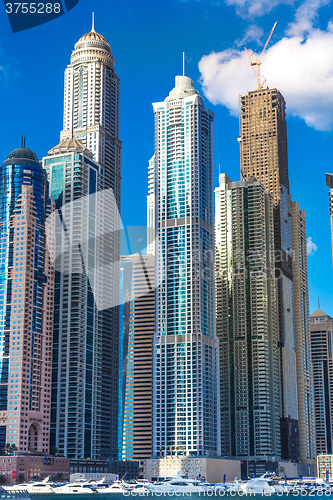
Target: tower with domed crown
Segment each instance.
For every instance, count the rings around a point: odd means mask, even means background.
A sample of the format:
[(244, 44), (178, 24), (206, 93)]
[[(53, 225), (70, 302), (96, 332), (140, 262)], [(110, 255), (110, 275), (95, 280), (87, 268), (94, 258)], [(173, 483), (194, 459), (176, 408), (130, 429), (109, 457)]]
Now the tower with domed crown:
[(93, 19), (92, 30), (80, 38), (76, 44), (71, 56), (71, 61), (65, 71), (63, 132), (61, 130), (61, 140), (73, 137), (77, 139), (93, 153), (94, 159), (104, 167), (105, 189), (112, 188), (119, 207), (120, 203), (120, 169), (121, 143), (119, 139), (119, 79), (115, 73), (114, 67), (115, 61), (109, 44), (104, 37), (95, 31)]
[(80, 38), (76, 44), (69, 64), (65, 71), (64, 106), (64, 121), (59, 144), (50, 150), (48, 156), (43, 159), (43, 166), (47, 172), (51, 194), (56, 204), (56, 283), (54, 325), (54, 346), (52, 395), (51, 448), (57, 448), (61, 454), (73, 459), (90, 458), (117, 458), (118, 350), (119, 299), (120, 219), (120, 158), (121, 144), (118, 137), (118, 100), (119, 80), (114, 71), (114, 60), (110, 46), (103, 36), (95, 32), (94, 21), (91, 31)]

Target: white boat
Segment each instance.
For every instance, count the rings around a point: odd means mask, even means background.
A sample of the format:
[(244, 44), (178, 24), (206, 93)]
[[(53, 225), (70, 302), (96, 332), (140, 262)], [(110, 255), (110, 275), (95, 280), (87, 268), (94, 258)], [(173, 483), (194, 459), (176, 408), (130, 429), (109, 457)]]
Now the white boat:
[(177, 493), (203, 493), (214, 487), (210, 483), (199, 481), (201, 480), (184, 478), (180, 476), (165, 480), (161, 482), (149, 483), (144, 485), (148, 490), (154, 493), (168, 494), (169, 496), (172, 492)]
[(123, 482), (119, 481), (115, 481), (115, 482), (108, 486), (104, 487), (98, 487), (95, 489), (98, 493), (117, 494), (122, 494), (124, 493), (128, 494), (129, 490), (129, 489)]
[(244, 495), (258, 494), (265, 495), (270, 495), (278, 493), (282, 494), (286, 492), (285, 488), (281, 485), (278, 484), (265, 474), (262, 476), (250, 479), (245, 482), (241, 482), (236, 480), (234, 484), (228, 490), (228, 492), (238, 492)]
[[(131, 487), (130, 491), (132, 495), (135, 494), (145, 494), (149, 493), (149, 489), (147, 488), (148, 482), (144, 483), (138, 483)], [(133, 492), (135, 493), (132, 493)]]
[(30, 498), (29, 494), (27, 490), (23, 488), (26, 485), (21, 485), (22, 487), (21, 489), (14, 489), (13, 486), (8, 486), (5, 488), (2, 486), (0, 486), (0, 499), (13, 500), (29, 500)]
[(95, 492), (95, 489), (91, 483), (87, 481), (82, 481), (84, 482), (76, 481), (78, 482), (68, 483), (62, 486), (56, 487), (53, 488), (53, 493), (60, 494), (90, 494)]
[(31, 481), (27, 483), (19, 484), (9, 486), (3, 485), (4, 489), (8, 491), (26, 491), (30, 494), (46, 494), (53, 493), (53, 484), (49, 482), (50, 476), (40, 481)]

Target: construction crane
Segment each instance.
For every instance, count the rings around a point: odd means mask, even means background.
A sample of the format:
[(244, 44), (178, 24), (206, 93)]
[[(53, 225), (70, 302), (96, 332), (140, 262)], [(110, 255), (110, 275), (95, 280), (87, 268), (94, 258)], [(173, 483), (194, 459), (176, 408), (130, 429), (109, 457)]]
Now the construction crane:
[(257, 89), (263, 88), (266, 82), (266, 78), (261, 84), (261, 79), (260, 70), (261, 60), (264, 53), (271, 38), (275, 28), (277, 24), (277, 22), (276, 21), (268, 37), (264, 47), (258, 59), (257, 59), (253, 53), (249, 56), (248, 50), (244, 46), (247, 55), (250, 62), (251, 67), (252, 67), (257, 80)]

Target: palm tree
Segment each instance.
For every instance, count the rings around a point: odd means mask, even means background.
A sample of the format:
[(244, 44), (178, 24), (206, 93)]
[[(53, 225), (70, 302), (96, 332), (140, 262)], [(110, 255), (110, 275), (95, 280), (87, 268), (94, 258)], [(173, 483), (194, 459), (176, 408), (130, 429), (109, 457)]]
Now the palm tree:
[(15, 454), (18, 450), (17, 446), (16, 446), (14, 442), (10, 447), (10, 450), (9, 451), (14, 454), (15, 457)]
[(8, 454), (10, 451), (11, 445), (10, 443), (6, 443), (3, 449), (3, 450), (6, 456), (7, 454), (8, 456)]

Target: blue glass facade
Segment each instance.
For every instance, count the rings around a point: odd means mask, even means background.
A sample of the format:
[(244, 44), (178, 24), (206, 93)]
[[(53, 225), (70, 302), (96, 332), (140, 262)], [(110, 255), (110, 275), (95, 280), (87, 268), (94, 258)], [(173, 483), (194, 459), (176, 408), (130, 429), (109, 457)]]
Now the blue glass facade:
[[(25, 148), (20, 148), (12, 152), (0, 168), (0, 180), (1, 184), (0, 203), (0, 410), (9, 412), (10, 424), (5, 442), (12, 442), (22, 451), (35, 450), (27, 435), (20, 436), (19, 432), (21, 412), (33, 412), (39, 424), (35, 424), (38, 452), (48, 452), (49, 415), (45, 415), (49, 402), (49, 389), (43, 391), (41, 387), (49, 387), (51, 355), (51, 347), (44, 347), (51, 345), (51, 327), (45, 323), (46, 317), (53, 308), (53, 278), (45, 250), (46, 238), (45, 231), (46, 217), (50, 215), (52, 202), (48, 195), (46, 175), (33, 152)], [(47, 437), (41, 442), (42, 430), (47, 432)], [(37, 417), (40, 412), (44, 418)]]
[(56, 229), (56, 268), (54, 334), (54, 351), (52, 393), (51, 445), (57, 447), (61, 453), (71, 458), (116, 458), (117, 445), (111, 446), (114, 437), (113, 426), (117, 426), (118, 416), (112, 401), (114, 394), (118, 395), (118, 389), (115, 385), (119, 375), (112, 370), (118, 369), (113, 350), (119, 348), (112, 334), (112, 309), (102, 309), (97, 302), (105, 292), (105, 281), (109, 275), (106, 270), (110, 249), (107, 245), (110, 228), (106, 229), (97, 208), (100, 203), (98, 193), (103, 192), (104, 182), (101, 167), (92, 160), (92, 154), (74, 139), (71, 147), (63, 146), (53, 148), (43, 162), (50, 183), (50, 193), (56, 201), (59, 219)]
[(188, 77), (176, 77), (176, 85), (164, 102), (154, 104), (155, 118), (155, 194), (156, 226), (159, 237), (159, 246), (156, 257), (156, 265), (161, 283), (157, 291), (157, 326), (154, 344), (153, 453), (157, 457), (165, 447), (171, 448), (176, 452), (182, 451), (193, 456), (219, 453), (218, 384), (218, 344), (215, 332), (214, 301), (214, 246), (213, 167), (213, 113), (206, 109), (202, 99), (193, 87), (193, 83)]

